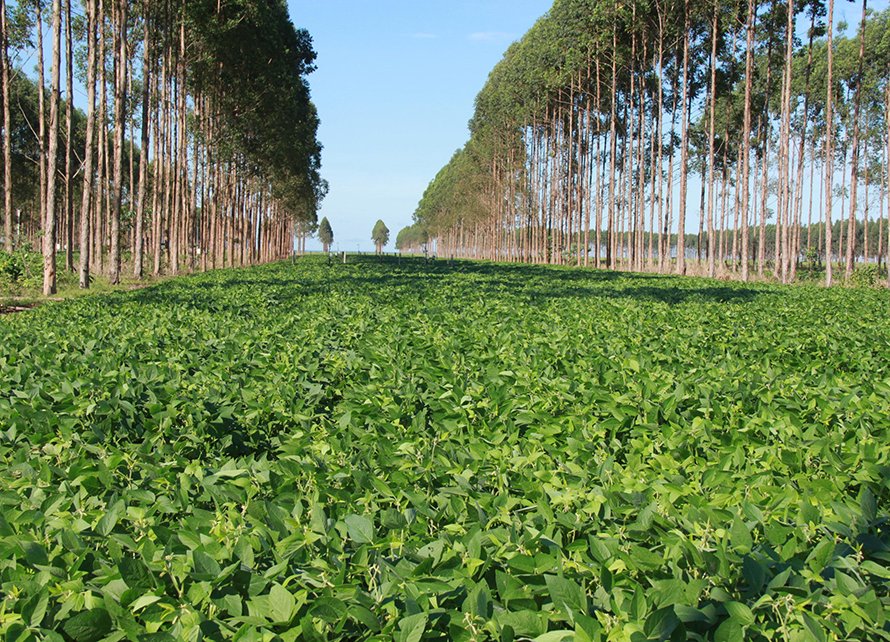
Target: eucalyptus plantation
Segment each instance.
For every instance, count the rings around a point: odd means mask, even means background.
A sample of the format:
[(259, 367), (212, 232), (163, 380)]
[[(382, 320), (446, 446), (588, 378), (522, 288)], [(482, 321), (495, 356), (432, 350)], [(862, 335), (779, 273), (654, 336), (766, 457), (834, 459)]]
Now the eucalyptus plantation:
[[(93, 274), (104, 273), (112, 284), (121, 281), (124, 261), (138, 279), (148, 270), (160, 274), (268, 262), (291, 255), (299, 226), (313, 223), (327, 186), (320, 176), (321, 146), (317, 140), (318, 118), (306, 80), (314, 69), (315, 54), (309, 33), (293, 26), (284, 1), (246, 4), (237, 1), (125, 0), (21, 0), (0, 5), (0, 64), (3, 74), (4, 250), (43, 247), (45, 291), (48, 295), (55, 289), (56, 249), (64, 246), (67, 269), (72, 270), (78, 255), (81, 288), (89, 288)], [(25, 69), (13, 68), (12, 60), (38, 60), (36, 79)], [(74, 85), (83, 85), (84, 105), (74, 105)], [(44, 41), (51, 56), (48, 83), (45, 78)]]
[[(747, 280), (752, 269), (788, 283), (798, 278), (800, 264), (808, 262), (807, 274), (824, 267), (827, 282), (839, 261), (849, 278), (856, 268), (874, 263), (884, 270), (887, 250), (883, 232), (888, 203), (887, 92), (890, 85), (890, 10), (868, 11), (865, 3), (856, 31), (835, 37), (833, 3), (820, 0), (718, 0), (703, 4), (680, 0), (616, 3), (611, 0), (556, 0), (550, 11), (507, 51), (478, 95), (468, 143), (433, 180), (415, 211), (415, 223), (442, 253), (507, 261), (586, 264), (589, 254), (608, 268), (731, 276)], [(844, 247), (830, 241), (843, 231)], [(843, 214), (843, 226), (831, 223)]]

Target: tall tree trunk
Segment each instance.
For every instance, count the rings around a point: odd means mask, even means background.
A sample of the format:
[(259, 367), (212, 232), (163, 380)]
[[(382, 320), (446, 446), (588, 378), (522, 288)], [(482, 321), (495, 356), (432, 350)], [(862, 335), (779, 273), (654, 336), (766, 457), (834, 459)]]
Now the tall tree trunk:
[[(797, 265), (800, 253), (800, 224), (802, 220), (804, 171), (806, 159), (806, 141), (809, 128), (809, 105), (811, 86), (811, 81), (816, 10), (811, 7), (811, 18), (805, 75), (805, 84), (803, 110), (803, 124), (799, 139), (798, 155), (799, 155), (795, 209), (797, 238), (793, 251), (793, 261), (791, 267), (791, 277), (793, 281), (796, 277)], [(813, 178), (814, 156), (811, 149), (811, 159), (809, 185), (810, 202), (807, 231), (807, 250), (809, 251), (811, 243), (812, 213)]]
[[(36, 0), (36, 15), (38, 74), (38, 133), (39, 139), (38, 143), (39, 163), (39, 226), (45, 236), (47, 219), (46, 210), (47, 180), (46, 168), (47, 162), (46, 137), (45, 77), (44, 49), (43, 0)], [(42, 241), (42, 250), (45, 258), (47, 251), (45, 237)]]
[[(886, 153), (884, 157), (884, 172), (886, 179), (886, 184), (885, 193), (890, 199), (890, 164), (890, 133), (890, 84), (888, 84), (886, 89), (885, 118), (887, 141)], [(890, 258), (890, 203), (888, 203), (887, 210), (887, 241), (886, 250)], [(887, 286), (890, 287), (890, 260), (886, 261), (888, 274), (887, 281)]]
[[(616, 110), (617, 104), (617, 15), (616, 15), (613, 30), (612, 68), (611, 95), (610, 102), (611, 106), (610, 123), (610, 165), (609, 188), (609, 204), (607, 228), (607, 267), (615, 270), (615, 224), (616, 214), (615, 210), (616, 190), (615, 180), (616, 170), (617, 142), (616, 136), (617, 114)], [(616, 2), (615, 9), (617, 14), (617, 6)]]
[(707, 251), (708, 275), (713, 279), (716, 275), (714, 215), (715, 203), (715, 135), (716, 87), (717, 55), (718, 29), (719, 1), (715, 0), (714, 5), (711, 32), (710, 85), (708, 147), (708, 176), (707, 183), (708, 187), (707, 220)]
[(786, 48), (785, 65), (783, 77), (781, 144), (779, 146), (780, 170), (780, 180), (779, 209), (780, 227), (776, 230), (781, 232), (781, 238), (776, 238), (777, 258), (781, 261), (780, 274), (783, 283), (787, 283), (789, 275), (790, 248), (789, 241), (789, 227), (792, 223), (790, 191), (790, 183), (792, 160), (790, 154), (791, 126), (791, 95), (794, 31), (794, 0), (787, 0)]
[(3, 120), (3, 151), (4, 173), (4, 222), (5, 248), (7, 252), (12, 252), (14, 248), (13, 229), (12, 176), (11, 133), (10, 89), (9, 33), (7, 21), (7, 8), (5, 0), (0, 0), (0, 68), (2, 68), (2, 98)]
[(74, 101), (73, 88), (73, 38), (71, 0), (65, 0), (66, 26), (65, 40), (66, 44), (66, 149), (65, 186), (66, 238), (66, 271), (73, 273), (74, 269), (73, 247), (74, 227), (73, 178), (73, 105)]
[(746, 50), (745, 91), (744, 122), (742, 143), (742, 165), (740, 174), (741, 178), (742, 199), (741, 210), (741, 277), (743, 281), (747, 281), (749, 277), (748, 257), (749, 251), (749, 218), (750, 184), (749, 178), (750, 166), (751, 99), (753, 76), (755, 24), (756, 14), (755, 0), (749, 0), (746, 27), (747, 33)]
[(676, 270), (677, 274), (685, 274), (686, 269), (685, 260), (685, 233), (688, 167), (688, 115), (690, 98), (689, 93), (689, 55), (690, 45), (689, 22), (690, 0), (684, 0), (684, 35), (683, 58), (682, 105), (683, 110), (681, 117), (681, 146), (680, 191), (677, 250), (677, 263)]
[(860, 26), (860, 42), (858, 64), (855, 86), (854, 99), (852, 145), (851, 199), (848, 222), (846, 256), (845, 280), (850, 280), (854, 268), (856, 237), (856, 217), (858, 189), (859, 144), (862, 82), (865, 47), (865, 34), (867, 11), (867, 0), (863, 0), (862, 7), (862, 14)]
[(825, 228), (826, 266), (825, 284), (830, 287), (833, 279), (832, 268), (832, 199), (834, 166), (833, 159), (833, 140), (834, 132), (833, 121), (834, 117), (833, 108), (833, 30), (834, 0), (828, 0), (827, 27), (827, 61), (826, 104), (825, 113), (827, 127), (825, 148), (826, 168), (825, 180), (826, 184)]
[(88, 94), (87, 105), (87, 120), (85, 142), (85, 151), (83, 165), (83, 181), (80, 223), (80, 288), (85, 289), (90, 287), (91, 213), (91, 200), (93, 185), (93, 161), (96, 114), (96, 69), (97, 65), (96, 56), (96, 9), (95, 0), (86, 0), (86, 10), (88, 22), (87, 31), (87, 90)]
[(114, 286), (120, 282), (121, 270), (121, 261), (120, 232), (123, 192), (123, 163), (124, 135), (127, 119), (126, 113), (128, 50), (126, 40), (127, 32), (128, 4), (127, 0), (116, 0), (113, 5), (113, 40), (115, 52), (114, 106), (115, 125), (113, 147), (113, 173), (111, 225), (110, 264), (109, 279)]
[(44, 279), (43, 290), (44, 296), (50, 296), (56, 292), (56, 195), (59, 130), (61, 43), (61, 0), (54, 0), (52, 7), (52, 31), (53, 35), (50, 102), (50, 113), (47, 170), (46, 212), (43, 247), (44, 251)]
[(138, 196), (136, 208), (134, 259), (134, 276), (138, 279), (142, 278), (144, 270), (143, 262), (144, 254), (144, 227), (147, 192), (150, 132), (151, 61), (150, 24), (150, 0), (143, 0), (142, 4), (143, 18), (143, 77), (140, 162)]

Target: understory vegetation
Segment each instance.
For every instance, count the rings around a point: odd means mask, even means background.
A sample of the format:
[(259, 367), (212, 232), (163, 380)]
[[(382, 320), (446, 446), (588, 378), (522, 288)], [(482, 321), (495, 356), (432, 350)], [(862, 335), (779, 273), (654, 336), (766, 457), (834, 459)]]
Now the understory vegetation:
[(890, 301), (885, 290), (727, 284), (709, 280), (546, 267), (361, 257), (345, 265), (314, 259), (183, 277), (142, 290), (64, 301), (0, 319), (0, 536), (0, 633), (4, 640), (539, 640), (889, 640), (888, 434), (890, 411)]

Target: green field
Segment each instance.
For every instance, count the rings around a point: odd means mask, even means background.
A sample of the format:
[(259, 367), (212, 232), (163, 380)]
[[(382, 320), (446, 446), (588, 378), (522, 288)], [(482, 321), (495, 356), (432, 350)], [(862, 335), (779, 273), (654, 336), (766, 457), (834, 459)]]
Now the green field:
[(172, 280), (141, 291), (83, 298), (0, 319), (0, 631), (4, 640), (401, 640), (829, 640), (890, 640), (890, 484), (890, 292), (862, 289), (786, 288), (539, 267), (364, 258), (343, 266), (318, 259)]

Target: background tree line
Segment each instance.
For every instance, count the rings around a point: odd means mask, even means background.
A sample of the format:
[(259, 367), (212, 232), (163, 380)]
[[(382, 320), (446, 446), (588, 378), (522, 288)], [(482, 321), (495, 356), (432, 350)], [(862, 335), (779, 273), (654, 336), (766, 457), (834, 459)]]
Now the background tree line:
[[(321, 146), (317, 140), (318, 119), (306, 78), (314, 69), (315, 53), (308, 32), (293, 27), (284, 0), (257, 2), (225, 0), (0, 0), (0, 67), (2, 71), (4, 224), (2, 249), (41, 248), (44, 258), (44, 293), (55, 292), (58, 248), (65, 252), (65, 269), (79, 271), (81, 287), (87, 288), (96, 271), (118, 284), (124, 269), (131, 269), (136, 277), (271, 261), (290, 255), (298, 228), (312, 225), (327, 186), (320, 176)], [(34, 77), (27, 74), (30, 63), (36, 66)]]
[(415, 212), (415, 224), (399, 233), (399, 247), (410, 250), (433, 242), (441, 253), (481, 258), (686, 273), (690, 262), (704, 274), (771, 275), (785, 282), (794, 280), (804, 257), (825, 262), (825, 280), (831, 285), (839, 269), (847, 280), (859, 264), (882, 264), (890, 241), (887, 219), (890, 83), (890, 12), (871, 12), (864, 0), (855, 30), (825, 18), (835, 14), (834, 0), (558, 0), (519, 42), (511, 46), (478, 96), (469, 140), (431, 182)]

